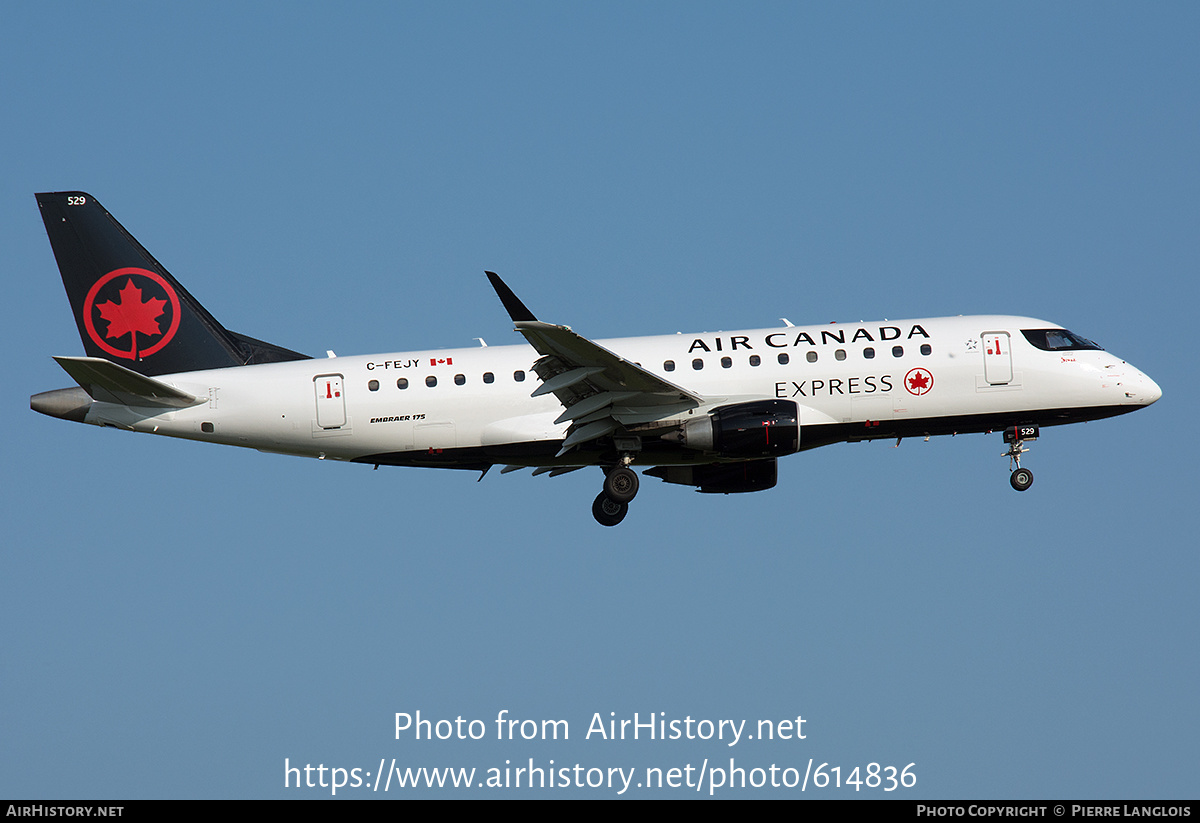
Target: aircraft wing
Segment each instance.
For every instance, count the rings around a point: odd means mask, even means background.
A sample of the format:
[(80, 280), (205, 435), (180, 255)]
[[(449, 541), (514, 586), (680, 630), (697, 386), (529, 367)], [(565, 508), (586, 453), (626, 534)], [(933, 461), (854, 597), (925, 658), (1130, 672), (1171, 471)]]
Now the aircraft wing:
[(515, 327), (541, 356), (532, 367), (543, 383), (531, 394), (535, 397), (553, 393), (566, 409), (555, 422), (571, 421), (560, 455), (578, 445), (612, 433), (621, 427), (654, 421), (701, 405), (705, 399), (652, 373), (572, 331), (569, 327), (539, 322), (497, 275), (486, 272), (514, 323)]

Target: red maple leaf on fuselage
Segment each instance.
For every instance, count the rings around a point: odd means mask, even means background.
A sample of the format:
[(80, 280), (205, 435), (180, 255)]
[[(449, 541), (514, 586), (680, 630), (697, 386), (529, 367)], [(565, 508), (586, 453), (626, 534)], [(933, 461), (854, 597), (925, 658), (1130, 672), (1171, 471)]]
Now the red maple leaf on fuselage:
[[(166, 304), (165, 300), (157, 298), (142, 299), (142, 290), (134, 285), (131, 277), (119, 293), (120, 303), (110, 301), (96, 305), (103, 319), (109, 323), (105, 338), (117, 338), (130, 333), (141, 333), (147, 335), (157, 335), (161, 333), (157, 318), (162, 315)], [(136, 348), (136, 340), (131, 340), (131, 344)]]
[(928, 388), (928, 379), (924, 373), (918, 372), (909, 380), (909, 384), (912, 390), (922, 390)]

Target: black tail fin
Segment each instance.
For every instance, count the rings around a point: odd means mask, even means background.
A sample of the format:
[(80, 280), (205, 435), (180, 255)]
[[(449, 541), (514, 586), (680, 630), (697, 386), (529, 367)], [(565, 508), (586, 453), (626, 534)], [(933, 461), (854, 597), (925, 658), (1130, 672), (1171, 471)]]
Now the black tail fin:
[(145, 375), (155, 375), (302, 359), (308, 356), (226, 330), (91, 195), (81, 192), (38, 193), (36, 197), (87, 355), (112, 361)]

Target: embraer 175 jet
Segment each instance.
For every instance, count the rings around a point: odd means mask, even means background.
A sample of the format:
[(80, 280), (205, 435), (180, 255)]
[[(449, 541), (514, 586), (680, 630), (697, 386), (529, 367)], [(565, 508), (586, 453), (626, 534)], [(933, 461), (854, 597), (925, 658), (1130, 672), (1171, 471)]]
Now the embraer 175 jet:
[(591, 466), (602, 468), (605, 482), (592, 507), (597, 522), (610, 527), (622, 521), (639, 487), (638, 465), (648, 475), (710, 493), (753, 492), (775, 486), (778, 457), (837, 442), (1003, 431), (1014, 490), (1028, 490), (1034, 476), (1019, 460), (1042, 427), (1105, 418), (1136, 410), (1157, 401), (1162, 391), (1147, 375), (1076, 334), (1042, 320), (1005, 315), (938, 318), (775, 328), (592, 341), (563, 326), (540, 321), (494, 272), (486, 274), (526, 344), (317, 359), (225, 329), (89, 193), (62, 192), (36, 195), (87, 356), (54, 358), (79, 386), (33, 395), (32, 409), (61, 419), (294, 455), (378, 465), (471, 469), (485, 473), (494, 465), (556, 475)]

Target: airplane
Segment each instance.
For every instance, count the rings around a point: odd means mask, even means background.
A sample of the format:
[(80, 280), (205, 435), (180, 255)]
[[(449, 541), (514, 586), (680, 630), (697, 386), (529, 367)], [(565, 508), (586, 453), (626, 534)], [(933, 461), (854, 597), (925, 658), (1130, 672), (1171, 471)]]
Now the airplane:
[(364, 356), (315, 358), (226, 329), (87, 192), (58, 192), (35, 195), (87, 355), (54, 357), (78, 386), (32, 395), (32, 410), (66, 420), (278, 453), (366, 464), (475, 470), (483, 477), (494, 466), (554, 476), (596, 465), (605, 474), (592, 514), (604, 527), (620, 524), (640, 487), (639, 473), (708, 493), (747, 493), (775, 487), (779, 457), (834, 443), (1003, 431), (1012, 489), (1026, 491), (1034, 479), (1020, 459), (1042, 428), (1116, 416), (1148, 406), (1162, 397), (1157, 383), (1089, 340), (1052, 323), (1023, 316), (967, 316), (805, 326), (791, 324), (755, 330), (652, 336), (593, 341), (562, 325), (542, 322), (493, 271), (485, 273), (525, 344), (397, 352)]

